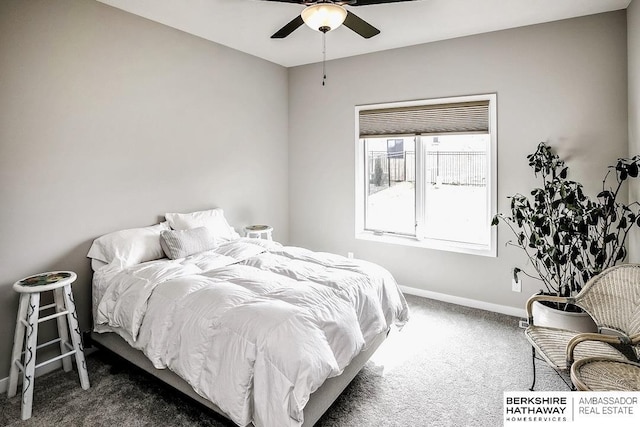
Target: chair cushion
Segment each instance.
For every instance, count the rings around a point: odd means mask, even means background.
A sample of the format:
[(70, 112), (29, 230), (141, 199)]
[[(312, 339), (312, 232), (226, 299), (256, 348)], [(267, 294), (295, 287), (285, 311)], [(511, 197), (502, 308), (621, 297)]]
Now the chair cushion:
[[(574, 337), (581, 333), (554, 328), (535, 326), (528, 327), (525, 331), (525, 336), (543, 359), (550, 365), (556, 369), (562, 371), (567, 371), (566, 360), (566, 351), (569, 341)], [(606, 357), (624, 361), (628, 360), (623, 354), (611, 346), (605, 343), (597, 341), (586, 341), (579, 344), (576, 348), (574, 354), (574, 359), (577, 360), (587, 357)]]

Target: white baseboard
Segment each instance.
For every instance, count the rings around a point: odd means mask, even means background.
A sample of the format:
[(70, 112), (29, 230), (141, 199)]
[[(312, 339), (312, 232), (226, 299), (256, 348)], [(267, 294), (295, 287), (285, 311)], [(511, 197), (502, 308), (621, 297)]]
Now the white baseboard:
[(399, 286), (404, 293), (436, 300), (468, 307), (504, 314), (520, 318), (526, 318), (526, 311), (524, 308), (520, 309), (513, 307), (496, 304), (460, 297), (450, 295), (421, 289), (404, 286)]
[[(62, 360), (58, 360), (50, 363), (46, 365), (40, 367), (35, 370), (35, 377), (37, 378), (58, 369), (62, 368)], [(4, 378), (0, 379), (0, 394), (7, 392), (8, 388), (9, 380), (9, 376)], [(84, 351), (85, 357), (94, 352), (97, 349), (91, 348), (85, 348)], [(20, 371), (18, 379), (18, 385), (22, 384), (22, 374)], [(74, 368), (75, 370), (75, 361), (71, 355), (73, 360)], [(18, 390), (18, 394), (22, 391)]]

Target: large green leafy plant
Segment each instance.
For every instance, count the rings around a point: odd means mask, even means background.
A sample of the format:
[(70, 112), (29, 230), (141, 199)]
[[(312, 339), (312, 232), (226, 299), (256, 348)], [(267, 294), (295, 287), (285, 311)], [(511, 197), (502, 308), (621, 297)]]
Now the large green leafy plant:
[[(538, 277), (524, 273), (543, 282), (547, 292), (562, 296), (570, 296), (580, 291), (585, 282), (603, 270), (625, 259), (627, 252), (625, 242), (631, 229), (640, 223), (639, 202), (623, 203), (617, 200), (626, 187), (622, 184), (629, 178), (637, 178), (639, 174), (640, 158), (619, 159), (614, 166), (610, 166), (602, 182), (602, 190), (593, 201), (585, 194), (581, 184), (568, 179), (568, 167), (548, 145), (542, 141), (533, 154), (528, 155), (529, 166), (533, 168), (535, 176), (541, 179), (542, 186), (531, 191), (530, 197), (520, 194), (511, 196), (511, 211), (509, 215), (499, 214), (493, 218), (492, 226), (502, 222), (508, 226), (517, 238), (507, 243), (522, 248)], [(515, 267), (514, 276), (523, 270)]]

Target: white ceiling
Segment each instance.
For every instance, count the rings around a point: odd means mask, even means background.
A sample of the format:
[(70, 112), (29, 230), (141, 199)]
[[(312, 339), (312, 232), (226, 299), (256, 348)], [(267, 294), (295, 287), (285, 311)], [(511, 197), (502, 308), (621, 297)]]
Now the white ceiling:
[[(372, 39), (365, 39), (343, 26), (327, 34), (327, 59), (334, 59), (463, 36), (582, 16), (627, 8), (632, 0), (416, 0), (398, 3), (346, 8), (382, 31)], [(322, 35), (303, 25), (285, 39), (273, 40), (270, 36), (300, 13), (304, 6), (291, 3), (283, 3), (260, 0), (97, 0), (103, 3), (287, 67), (322, 61)]]

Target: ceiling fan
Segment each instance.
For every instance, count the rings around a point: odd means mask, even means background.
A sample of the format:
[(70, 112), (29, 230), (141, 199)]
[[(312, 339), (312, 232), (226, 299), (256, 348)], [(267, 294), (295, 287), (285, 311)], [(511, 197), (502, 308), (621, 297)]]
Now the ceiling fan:
[(350, 11), (346, 10), (344, 6), (365, 6), (389, 3), (412, 1), (414, 0), (345, 0), (341, 1), (325, 0), (265, 0), (287, 3), (298, 3), (306, 6), (302, 13), (287, 24), (271, 36), (271, 38), (278, 39), (285, 38), (302, 25), (306, 23), (312, 29), (325, 33), (334, 29), (343, 24), (350, 29), (367, 39), (379, 34), (379, 30)]

